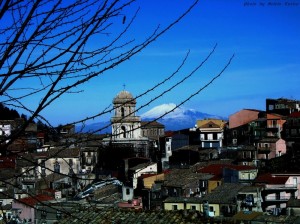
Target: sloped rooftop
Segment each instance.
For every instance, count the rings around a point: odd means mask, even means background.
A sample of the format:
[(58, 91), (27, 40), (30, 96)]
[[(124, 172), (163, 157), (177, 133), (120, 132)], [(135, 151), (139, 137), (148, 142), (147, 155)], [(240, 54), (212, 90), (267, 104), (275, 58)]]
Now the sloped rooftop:
[(122, 209), (110, 208), (103, 209), (96, 209), (80, 210), (73, 213), (71, 217), (61, 220), (58, 222), (63, 224), (76, 223), (83, 224), (90, 223), (105, 224), (110, 223), (131, 224), (135, 223), (144, 224), (160, 224), (176, 224), (183, 223), (187, 224), (196, 223), (202, 223), (197, 216), (198, 216), (196, 212), (190, 214), (185, 216), (182, 211), (163, 211), (165, 210), (157, 211), (151, 211)]
[(173, 169), (173, 170), (165, 175), (165, 179), (164, 186), (183, 187), (190, 184), (190, 183), (197, 182), (200, 180), (207, 180), (213, 177), (214, 176), (210, 174), (196, 173), (191, 171), (193, 170), (189, 169)]

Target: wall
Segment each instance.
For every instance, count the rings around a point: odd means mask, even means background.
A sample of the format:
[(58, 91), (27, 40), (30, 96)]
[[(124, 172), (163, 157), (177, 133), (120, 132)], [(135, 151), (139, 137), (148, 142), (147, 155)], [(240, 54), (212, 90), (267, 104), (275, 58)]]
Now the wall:
[(276, 156), (280, 156), (281, 155), (286, 154), (286, 143), (283, 139), (279, 139), (276, 143)]
[(34, 218), (34, 208), (28, 206), (22, 203), (15, 201), (13, 201), (12, 206), (13, 209), (21, 209), (21, 211), (22, 211), (20, 215), (19, 214), (20, 219), (27, 219), (25, 220), (31, 219), (33, 222)]
[(175, 203), (168, 202), (166, 203), (164, 203), (164, 210), (173, 210), (173, 206), (176, 205), (177, 205), (177, 210), (183, 210), (184, 208), (184, 203), (177, 203), (173, 202)]
[(187, 203), (186, 205), (186, 209), (191, 210), (193, 209), (190, 207), (194, 206), (197, 208), (195, 210), (200, 212), (201, 210), (201, 205), (200, 204), (192, 203)]
[(144, 186), (145, 188), (150, 189), (154, 183), (156, 181), (160, 180), (164, 180), (164, 175), (165, 177), (164, 173), (160, 173), (162, 174), (159, 174), (152, 176), (144, 178), (143, 177)]
[[(218, 204), (208, 204), (209, 210), (210, 211), (211, 207), (212, 207), (213, 212), (210, 212), (209, 212), (209, 216), (212, 217), (220, 216), (220, 205)], [(201, 203), (200, 206), (200, 212), (203, 212), (204, 213), (203, 207), (203, 203)]]
[[(59, 163), (60, 167), (60, 173), (65, 174), (69, 174), (70, 170), (69, 159), (71, 159), (73, 164), (72, 166), (74, 174), (78, 174), (81, 169), (80, 161), (79, 158), (52, 158), (45, 161), (45, 165), (46, 169), (45, 168), (46, 175), (52, 174), (54, 170), (54, 165), (56, 161)], [(42, 169), (40, 165), (38, 168), (38, 173), (39, 177), (42, 173)], [(42, 159), (40, 159), (39, 158), (38, 163), (41, 163)]]
[(158, 164), (154, 163), (149, 165), (148, 166), (138, 170), (137, 169), (133, 175), (133, 188), (136, 189), (137, 185), (137, 178), (141, 176), (144, 173), (157, 173), (157, 165)]
[(222, 181), (220, 180), (209, 180), (208, 183), (208, 193), (211, 193), (212, 189), (213, 191), (214, 189), (222, 184)]

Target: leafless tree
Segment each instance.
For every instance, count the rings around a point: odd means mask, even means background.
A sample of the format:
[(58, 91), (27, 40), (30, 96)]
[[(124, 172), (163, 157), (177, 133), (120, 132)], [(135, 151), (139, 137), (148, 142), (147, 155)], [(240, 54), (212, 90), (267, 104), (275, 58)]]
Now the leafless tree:
[[(139, 42), (127, 35), (138, 16), (139, 8), (130, 15), (127, 10), (135, 4), (135, 0), (82, 0), (74, 1), (30, 0), (26, 1), (16, 0), (5, 0), (0, 2), (0, 92), (1, 102), (8, 106), (26, 111), (29, 116), (27, 121), (14, 136), (9, 136), (10, 140), (16, 139), (29, 123), (37, 119), (51, 125), (47, 118), (40, 115), (46, 108), (50, 107), (65, 94), (79, 94), (81, 86), (93, 79), (102, 75), (120, 65), (139, 53), (179, 22), (183, 18), (194, 8), (198, 1), (196, 0), (171, 23), (164, 27), (157, 26), (149, 35)], [(215, 48), (210, 52), (207, 58), (196, 67), (180, 81), (159, 94), (153, 99), (141, 106), (138, 110), (142, 108), (178, 86), (196, 72), (208, 58)], [(198, 94), (220, 76), (230, 63), (231, 57), (219, 74), (215, 75), (211, 82), (207, 83), (180, 102), (178, 106), (183, 104), (194, 96)], [(137, 98), (142, 96), (171, 79), (184, 64), (185, 58), (182, 63), (174, 73), (160, 82), (156, 85), (140, 94)], [(73, 122), (73, 124), (83, 123), (112, 110), (111, 108), (107, 108), (101, 113)], [(30, 107), (24, 102), (32, 98), (38, 98), (35, 108)], [(90, 44), (97, 40), (97, 45)]]
[[(47, 120), (41, 117), (41, 113), (45, 108), (49, 107), (64, 94), (78, 93), (81, 85), (97, 77), (114, 68), (140, 52), (182, 19), (197, 3), (196, 1), (178, 18), (166, 27), (162, 28), (158, 27), (148, 36), (142, 42), (138, 42), (126, 35), (137, 15), (138, 10), (132, 15), (124, 15), (124, 11), (133, 4), (134, 0), (121, 1), (117, 0), (95, 1), (82, 0), (73, 2), (65, 1), (8, 1), (1, 2), (0, 18), (1, 22), (0, 29), (1, 36), (0, 51), (1, 56), (0, 61), (0, 91), (1, 101), (7, 105), (23, 109), (29, 113), (29, 122), (37, 118)], [(30, 108), (23, 102), (27, 98), (32, 98), (37, 96), (39, 100), (35, 108)], [(97, 39), (97, 45), (91, 43)]]

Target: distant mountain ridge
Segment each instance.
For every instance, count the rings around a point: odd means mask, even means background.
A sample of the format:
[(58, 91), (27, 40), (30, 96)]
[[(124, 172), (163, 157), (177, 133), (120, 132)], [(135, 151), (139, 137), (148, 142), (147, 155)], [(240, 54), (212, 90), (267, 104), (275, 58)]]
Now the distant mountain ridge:
[[(174, 131), (184, 129), (191, 128), (195, 126), (197, 120), (201, 120), (207, 118), (212, 118), (226, 120), (227, 118), (220, 116), (201, 112), (193, 109), (189, 109), (182, 107), (176, 108), (176, 104), (172, 103), (168, 104), (163, 104), (155, 107), (144, 113), (140, 116), (143, 121), (149, 121), (159, 118), (160, 119), (156, 120), (164, 125), (165, 125), (165, 130), (170, 130)], [(104, 122), (99, 122), (86, 125), (84, 128), (76, 127), (76, 132), (93, 132), (104, 127), (107, 127), (102, 130), (97, 132), (102, 134), (107, 133), (111, 133), (110, 121), (106, 121)], [(165, 115), (166, 115), (161, 118), (158, 117)], [(169, 111), (173, 111), (169, 113)]]
[[(176, 108), (176, 104), (172, 103), (168, 103), (170, 104), (163, 104), (155, 107), (145, 113), (141, 115), (142, 120), (152, 120), (157, 118), (163, 115), (163, 114), (167, 114), (161, 118), (158, 119), (158, 123), (159, 122), (165, 125), (165, 130), (174, 130), (172, 131), (179, 130), (189, 128), (191, 128), (195, 126), (197, 120), (201, 120), (207, 118), (212, 118), (225, 120), (228, 119), (221, 116), (219, 116), (201, 112), (194, 109), (189, 109), (182, 107)], [(173, 111), (169, 113), (168, 112), (168, 111)]]

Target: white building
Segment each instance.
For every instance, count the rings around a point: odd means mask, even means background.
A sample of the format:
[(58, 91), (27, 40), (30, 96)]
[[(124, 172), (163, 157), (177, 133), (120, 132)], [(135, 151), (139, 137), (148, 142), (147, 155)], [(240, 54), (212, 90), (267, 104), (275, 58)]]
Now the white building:
[(141, 138), (141, 120), (139, 116), (136, 116), (135, 109), (136, 111), (136, 101), (131, 94), (127, 91), (123, 90), (115, 97), (113, 101), (114, 107), (114, 115), (111, 119), (112, 125), (112, 139), (114, 140), (137, 139)]
[(132, 181), (133, 189), (135, 189), (137, 188), (138, 178), (144, 174), (157, 174), (157, 163), (142, 163), (144, 164), (140, 164), (134, 167), (130, 168), (131, 174), (132, 172)]
[(149, 151), (150, 147), (154, 146), (155, 142), (147, 137), (142, 136), (141, 119), (140, 117), (136, 115), (136, 100), (129, 91), (123, 90), (117, 94), (117, 96), (113, 99), (114, 109), (114, 114), (111, 119), (112, 133), (110, 137), (103, 139), (103, 144), (107, 145), (111, 144), (115, 146), (130, 146), (134, 148), (135, 153), (137, 157), (143, 157), (150, 158)]
[[(13, 127), (12, 123), (15, 121), (3, 120), (5, 121), (0, 121), (0, 137), (1, 139), (6, 137), (10, 136), (13, 128), (12, 125)], [(6, 142), (7, 144), (9, 140), (6, 140)]]

